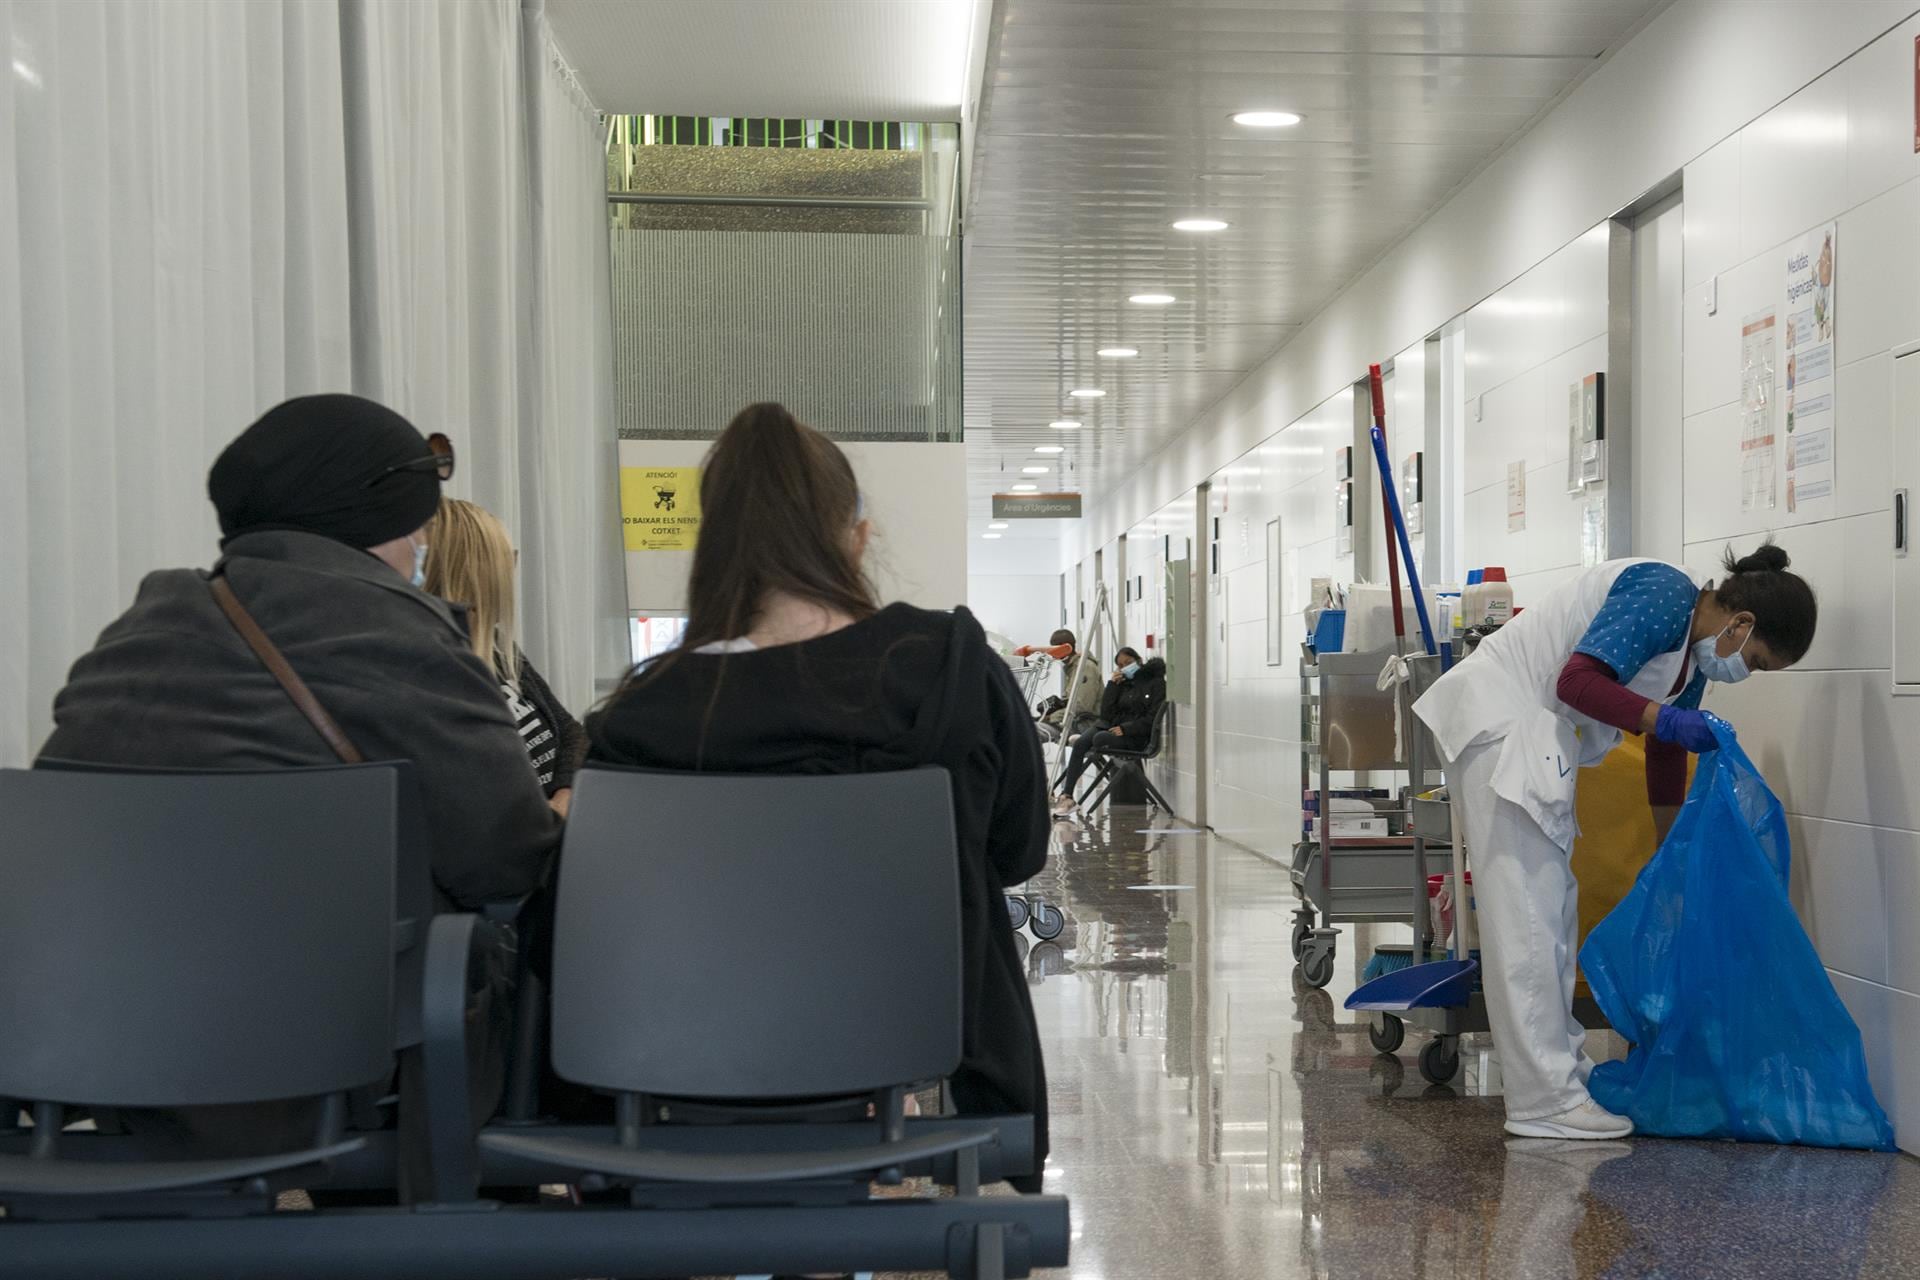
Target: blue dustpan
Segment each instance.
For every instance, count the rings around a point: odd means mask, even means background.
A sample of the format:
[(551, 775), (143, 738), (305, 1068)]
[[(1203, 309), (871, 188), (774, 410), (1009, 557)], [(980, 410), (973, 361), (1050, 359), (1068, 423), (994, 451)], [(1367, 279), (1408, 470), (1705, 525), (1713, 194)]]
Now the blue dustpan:
[(1436, 961), (1413, 966), (1381, 976), (1357, 988), (1344, 1003), (1348, 1010), (1396, 1011), (1417, 1008), (1466, 1006), (1478, 975), (1480, 962), (1470, 959)]

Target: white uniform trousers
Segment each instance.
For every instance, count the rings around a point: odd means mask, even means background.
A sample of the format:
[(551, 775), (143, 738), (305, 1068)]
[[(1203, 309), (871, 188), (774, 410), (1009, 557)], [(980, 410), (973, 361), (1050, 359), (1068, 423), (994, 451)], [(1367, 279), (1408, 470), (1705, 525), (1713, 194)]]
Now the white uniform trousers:
[(1577, 887), (1567, 856), (1520, 806), (1494, 794), (1493, 780), (1504, 741), (1497, 740), (1467, 749), (1446, 775), (1462, 797), (1486, 1005), (1501, 1069), (1507, 1117), (1511, 1120), (1532, 1120), (1561, 1114), (1590, 1098), (1585, 1082), (1593, 1066), (1583, 1053), (1585, 1034), (1570, 1012), (1576, 979), (1578, 932)]

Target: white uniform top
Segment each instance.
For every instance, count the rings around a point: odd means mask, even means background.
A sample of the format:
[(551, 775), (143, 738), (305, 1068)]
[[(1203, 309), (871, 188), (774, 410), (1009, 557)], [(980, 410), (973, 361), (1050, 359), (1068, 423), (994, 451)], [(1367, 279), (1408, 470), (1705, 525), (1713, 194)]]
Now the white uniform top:
[[(1521, 612), (1439, 680), (1415, 703), (1414, 712), (1433, 732), (1437, 746), (1450, 764), (1471, 748), (1504, 739), (1494, 792), (1525, 809), (1560, 848), (1570, 851), (1578, 829), (1574, 814), (1575, 769), (1598, 764), (1618, 743), (1622, 732), (1577, 712), (1557, 697), (1558, 676), (1593, 624), (1620, 573), (1646, 559), (1622, 559), (1590, 568)], [(1686, 645), (1653, 657), (1627, 682), (1628, 689), (1658, 703), (1672, 700), (1688, 657)], [(1697, 592), (1706, 580), (1685, 571)]]

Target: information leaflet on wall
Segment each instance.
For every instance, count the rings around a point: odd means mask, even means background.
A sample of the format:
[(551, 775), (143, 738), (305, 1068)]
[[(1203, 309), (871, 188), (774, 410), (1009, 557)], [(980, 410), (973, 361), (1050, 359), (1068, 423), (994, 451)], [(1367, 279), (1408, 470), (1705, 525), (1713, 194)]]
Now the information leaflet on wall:
[(1743, 320), (1741, 351), (1741, 412), (1740, 442), (1741, 510), (1747, 512), (1773, 509), (1776, 504), (1774, 426), (1774, 401), (1776, 318), (1774, 310), (1747, 315)]
[(620, 491), (625, 550), (630, 551), (691, 551), (696, 544), (701, 521), (699, 487), (700, 469), (696, 467), (651, 468), (623, 466), (620, 471)]
[(1524, 531), (1526, 527), (1526, 466), (1523, 460), (1511, 462), (1507, 470), (1507, 525), (1509, 533)]
[(1833, 514), (1835, 479), (1835, 333), (1836, 311), (1835, 266), (1835, 226), (1829, 223), (1787, 249), (1784, 288), (1784, 390), (1780, 397), (1787, 511), (1825, 519)]

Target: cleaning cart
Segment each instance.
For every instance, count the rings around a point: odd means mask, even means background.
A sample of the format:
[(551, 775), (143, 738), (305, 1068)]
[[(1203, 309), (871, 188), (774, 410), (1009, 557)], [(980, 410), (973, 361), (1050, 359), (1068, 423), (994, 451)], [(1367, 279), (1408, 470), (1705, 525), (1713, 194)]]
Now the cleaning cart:
[[(1334, 972), (1338, 923), (1414, 923), (1417, 929), (1427, 913), (1424, 885), (1431, 869), (1446, 869), (1444, 851), (1435, 858), (1413, 824), (1407, 798), (1440, 783), (1440, 762), (1429, 733), (1411, 716), (1411, 703), (1438, 675), (1438, 665), (1408, 660), (1409, 679), (1391, 679), (1381, 688), (1383, 671), (1395, 658), (1394, 654), (1307, 653), (1300, 664), (1303, 743), (1301, 778), (1305, 829), (1294, 851), (1291, 874), (1300, 903), (1294, 914), (1292, 949), (1304, 981), (1317, 988), (1326, 986)], [(1410, 878), (1424, 886), (1417, 901), (1407, 894)]]

